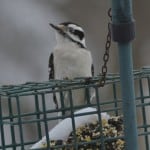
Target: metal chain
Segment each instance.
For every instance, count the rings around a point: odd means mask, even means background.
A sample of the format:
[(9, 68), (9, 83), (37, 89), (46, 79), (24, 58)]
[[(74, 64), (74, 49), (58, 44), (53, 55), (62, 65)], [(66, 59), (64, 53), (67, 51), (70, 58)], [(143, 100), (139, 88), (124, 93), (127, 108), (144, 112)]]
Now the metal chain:
[[(100, 87), (103, 87), (105, 85), (107, 70), (107, 64), (109, 60), (109, 52), (111, 45), (111, 23), (108, 23), (108, 32), (105, 45), (105, 52), (103, 57), (103, 61), (104, 63), (102, 67), (102, 73), (100, 74), (102, 77), (99, 83)], [(108, 11), (108, 15), (112, 21), (111, 9), (111, 7)]]

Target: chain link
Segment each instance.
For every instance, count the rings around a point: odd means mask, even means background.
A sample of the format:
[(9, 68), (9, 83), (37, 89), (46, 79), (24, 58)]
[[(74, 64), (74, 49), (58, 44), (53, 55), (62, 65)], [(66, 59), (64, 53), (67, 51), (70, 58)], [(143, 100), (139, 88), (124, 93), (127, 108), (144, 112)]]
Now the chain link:
[[(99, 83), (100, 87), (103, 87), (105, 85), (107, 70), (107, 64), (109, 60), (109, 52), (111, 45), (111, 23), (108, 23), (108, 32), (105, 45), (105, 52), (103, 58), (103, 63), (104, 61), (102, 68), (102, 73), (100, 74), (102, 77)], [(112, 21), (111, 9), (111, 7), (108, 11), (108, 15)]]

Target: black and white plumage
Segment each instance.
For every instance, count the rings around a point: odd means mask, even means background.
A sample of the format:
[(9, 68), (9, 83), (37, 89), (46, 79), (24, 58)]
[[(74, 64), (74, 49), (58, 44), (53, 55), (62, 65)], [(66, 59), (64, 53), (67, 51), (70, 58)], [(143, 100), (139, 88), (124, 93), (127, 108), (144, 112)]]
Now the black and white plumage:
[[(86, 47), (85, 40), (85, 36), (84, 31), (81, 26), (78, 25), (74, 23), (69, 22), (65, 22), (58, 25), (56, 25), (50, 24), (51, 27), (55, 29), (56, 33), (56, 39), (57, 43), (56, 46), (51, 54), (49, 58), (49, 71), (50, 69), (49, 75), (49, 79), (72, 79), (76, 77), (92, 77), (94, 74), (94, 70), (92, 58), (91, 53)], [(76, 105), (81, 105), (85, 103), (85, 94), (84, 89), (81, 89), (73, 91), (72, 95), (73, 99), (73, 104)], [(64, 103), (67, 108), (70, 104), (69, 105), (69, 100), (67, 94), (64, 94)], [(54, 93), (54, 101), (58, 106), (56, 107), (62, 107), (60, 106), (60, 102), (58, 99), (58, 105), (57, 103), (56, 96)]]

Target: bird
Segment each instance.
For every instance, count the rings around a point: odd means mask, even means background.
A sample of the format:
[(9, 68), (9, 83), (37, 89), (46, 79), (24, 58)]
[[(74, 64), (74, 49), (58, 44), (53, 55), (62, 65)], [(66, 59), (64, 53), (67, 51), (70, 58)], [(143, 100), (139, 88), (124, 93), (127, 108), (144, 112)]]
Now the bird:
[[(84, 77), (89, 78), (93, 76), (94, 76), (94, 68), (92, 56), (91, 51), (87, 49), (85, 41), (85, 33), (82, 27), (79, 25), (75, 23), (71, 22), (64, 22), (57, 25), (55, 25), (51, 23), (49, 25), (54, 29), (56, 36), (56, 45), (50, 55), (49, 60), (49, 66), (48, 64), (49, 70), (49, 80), (52, 79), (57, 79), (61, 80), (66, 79), (73, 79), (79, 77)], [(86, 103), (85, 89), (78, 89), (72, 91), (72, 96), (73, 106), (75, 106), (82, 105)], [(58, 96), (54, 92), (53, 97), (53, 99), (56, 105), (56, 108), (62, 108), (61, 103), (60, 96)], [(63, 100), (65, 108), (70, 106), (70, 101), (67, 92), (63, 92)]]

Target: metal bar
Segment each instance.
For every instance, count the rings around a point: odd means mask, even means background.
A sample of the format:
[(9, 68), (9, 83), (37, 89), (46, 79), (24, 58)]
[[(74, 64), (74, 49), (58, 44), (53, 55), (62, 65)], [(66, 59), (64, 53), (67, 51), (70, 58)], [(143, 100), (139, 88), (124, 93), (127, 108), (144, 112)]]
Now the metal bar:
[(44, 122), (45, 132), (47, 145), (47, 149), (51, 150), (50, 145), (50, 141), (49, 143), (50, 140), (49, 135), (48, 124), (47, 117), (46, 108), (45, 95), (43, 94), (41, 94), (42, 100), (43, 114), (44, 112), (43, 116)]
[[(35, 112), (37, 113), (33, 113), (37, 116), (36, 117), (37, 120), (40, 119), (40, 112), (39, 114), (40, 110), (39, 105), (39, 100), (38, 95), (36, 95), (34, 96), (35, 102)], [(36, 122), (37, 124), (37, 129), (38, 133), (37, 131), (38, 135), (38, 139), (41, 139), (42, 137), (41, 123), (42, 122)]]
[(125, 136), (127, 148), (127, 150), (131, 150), (132, 149), (136, 150), (138, 149), (137, 134), (137, 129), (136, 112), (136, 107), (135, 100), (134, 87), (132, 71), (132, 60), (131, 55), (132, 57), (131, 50), (131, 46), (130, 44), (124, 45), (120, 44), (122, 45), (119, 45), (120, 67), (121, 87), (123, 102), (123, 110), (124, 120), (125, 132)]
[(21, 112), (20, 105), (21, 107), (20, 103), (20, 99), (18, 95), (16, 98), (16, 103), (18, 114), (18, 125), (20, 137), (20, 145), (21, 143), (20, 147), (21, 145), (21, 150), (24, 150), (24, 140), (23, 131), (23, 127), (21, 115)]
[[(144, 98), (144, 94), (143, 90), (142, 79), (140, 79), (139, 82), (139, 89), (140, 87), (139, 91), (140, 89), (141, 103), (144, 104), (145, 103)], [(146, 112), (146, 107), (144, 106), (141, 107), (142, 111), (143, 123), (145, 125), (147, 125)], [(147, 135), (144, 137), (145, 139), (146, 150), (147, 150), (149, 146), (148, 145), (149, 141), (148, 143), (148, 135)], [(146, 126), (144, 128), (144, 132), (148, 132), (148, 130)]]
[(69, 96), (68, 94), (70, 102), (70, 111), (71, 115), (70, 113), (71, 117), (72, 125), (73, 132), (74, 144), (73, 142), (74, 146), (74, 149), (77, 150), (78, 150), (78, 146), (76, 132), (75, 118), (74, 113), (74, 107), (72, 94), (72, 90), (71, 89), (67, 92), (69, 92)]
[(90, 100), (90, 93), (91, 95), (90, 90), (88, 87), (86, 87), (84, 93), (85, 91), (85, 100), (86, 102), (84, 103), (89, 104), (91, 103)]
[[(113, 94), (114, 104), (114, 108), (118, 108), (119, 107), (118, 104), (117, 94), (116, 83), (114, 83), (112, 84)], [(117, 109), (115, 112), (116, 117), (117, 116), (119, 115), (119, 111)]]
[[(15, 147), (16, 143), (15, 130), (14, 126), (11, 125), (10, 128), (11, 134), (11, 138), (13, 146), (12, 145), (12, 150), (16, 150), (16, 145)], [(13, 114), (12, 105), (13, 107), (12, 102), (12, 98), (8, 97), (8, 104), (9, 112), (10, 122), (13, 122), (14, 121), (13, 116)]]
[[(121, 39), (122, 40), (118, 39), (117, 38), (119, 54), (120, 74), (121, 84), (121, 88), (123, 103), (124, 126), (125, 127), (124, 131), (126, 144), (126, 150), (138, 150), (138, 143), (137, 136), (138, 138), (137, 129), (136, 111), (135, 96), (134, 86), (133, 77), (133, 71), (132, 52), (132, 47), (131, 42), (132, 38), (128, 37), (130, 33), (130, 32), (126, 34), (125, 32), (120, 30), (123, 34), (127, 35), (127, 39), (124, 40), (122, 36)], [(116, 28), (118, 25), (121, 30), (123, 26), (130, 25), (130, 23), (133, 23), (132, 6), (132, 0), (112, 0), (112, 21), (115, 26)], [(121, 34), (117, 32), (120, 36)], [(118, 38), (118, 36), (114, 36), (116, 37)]]
[[(60, 92), (59, 91), (60, 97), (60, 103), (61, 107), (59, 106), (57, 106), (63, 109), (61, 112), (63, 117), (64, 115), (65, 117), (66, 111), (64, 102), (64, 98), (65, 92), (63, 92), (62, 88)], [(66, 94), (67, 94), (67, 93), (66, 92)], [(58, 101), (58, 100), (57, 99), (57, 101)]]
[(101, 128), (99, 129), (101, 134), (103, 135), (101, 136), (100, 137), (101, 149), (104, 150), (105, 150), (105, 145), (103, 132), (102, 119), (101, 114), (102, 110), (101, 112), (100, 98), (99, 94), (98, 87), (95, 87), (96, 100), (98, 115), (98, 121), (100, 124)]
[(4, 148), (5, 146), (5, 142), (4, 129), (3, 121), (2, 118), (3, 118), (2, 114), (3, 116), (2, 111), (2, 99), (0, 95), (0, 124), (1, 138), (1, 148)]

